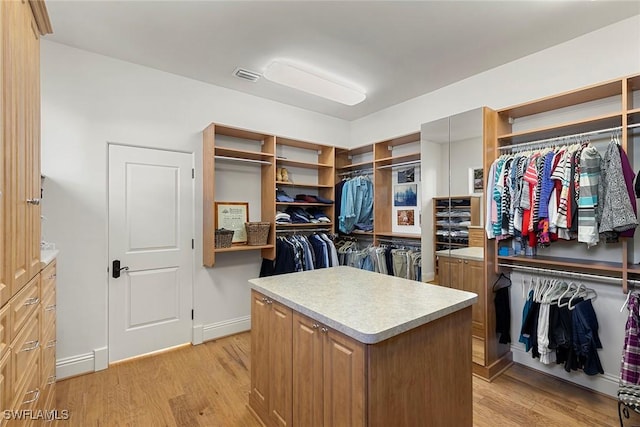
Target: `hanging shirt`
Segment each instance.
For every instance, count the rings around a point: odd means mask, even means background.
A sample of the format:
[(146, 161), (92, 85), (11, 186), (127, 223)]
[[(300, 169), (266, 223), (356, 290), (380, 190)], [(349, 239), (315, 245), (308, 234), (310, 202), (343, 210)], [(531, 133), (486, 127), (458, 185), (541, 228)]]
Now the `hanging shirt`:
[(620, 384), (635, 385), (640, 384), (640, 315), (639, 311), (640, 307), (640, 295), (634, 292), (630, 295), (627, 307), (629, 312), (625, 328), (625, 332), (622, 361), (620, 373)]

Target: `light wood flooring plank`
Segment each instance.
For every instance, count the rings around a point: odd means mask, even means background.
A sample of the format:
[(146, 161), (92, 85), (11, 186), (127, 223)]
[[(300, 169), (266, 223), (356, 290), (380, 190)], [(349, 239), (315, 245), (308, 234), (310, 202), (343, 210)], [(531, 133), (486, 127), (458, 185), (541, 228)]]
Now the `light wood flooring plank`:
[[(59, 381), (57, 385), (57, 409), (70, 409), (71, 419), (57, 423), (58, 427), (101, 427), (105, 426), (150, 427), (199, 427), (260, 426), (246, 407), (250, 385), (249, 365), (250, 361), (250, 333), (244, 333), (194, 346), (185, 347), (152, 356), (113, 365), (107, 370)], [(474, 425), (478, 427), (539, 426), (618, 426), (617, 402), (613, 399), (515, 364), (491, 384), (473, 377), (473, 403)]]

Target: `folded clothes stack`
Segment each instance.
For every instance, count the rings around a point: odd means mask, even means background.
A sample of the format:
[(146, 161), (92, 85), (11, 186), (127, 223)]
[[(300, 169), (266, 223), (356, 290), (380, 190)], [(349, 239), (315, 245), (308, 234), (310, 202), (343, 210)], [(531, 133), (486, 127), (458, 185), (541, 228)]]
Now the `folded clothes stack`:
[(313, 216), (313, 218), (319, 222), (326, 223), (330, 223), (331, 221), (326, 215), (326, 214), (317, 208), (311, 207), (306, 209), (307, 213)]
[(294, 202), (294, 199), (287, 194), (287, 193), (282, 190), (276, 190), (276, 201), (281, 202)]
[(297, 194), (295, 200), (296, 202), (307, 203), (317, 203), (334, 204), (333, 200), (327, 199), (320, 196), (309, 195), (303, 194)]
[(291, 218), (289, 214), (284, 212), (278, 211), (277, 210), (275, 218), (275, 222), (278, 224), (290, 224), (291, 222)]
[(316, 208), (311, 208), (305, 209), (298, 207), (290, 206), (285, 211), (290, 217), (292, 223), (329, 223), (332, 221), (322, 211)]

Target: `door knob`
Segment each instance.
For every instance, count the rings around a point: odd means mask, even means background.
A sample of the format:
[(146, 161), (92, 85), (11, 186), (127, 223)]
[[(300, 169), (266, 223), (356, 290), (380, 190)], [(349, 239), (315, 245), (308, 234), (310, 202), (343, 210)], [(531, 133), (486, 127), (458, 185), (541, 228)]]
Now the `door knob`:
[(129, 271), (129, 266), (121, 267), (121, 263), (120, 260), (113, 260), (112, 265), (112, 277), (115, 278), (119, 278), (121, 274), (119, 273), (122, 271)]

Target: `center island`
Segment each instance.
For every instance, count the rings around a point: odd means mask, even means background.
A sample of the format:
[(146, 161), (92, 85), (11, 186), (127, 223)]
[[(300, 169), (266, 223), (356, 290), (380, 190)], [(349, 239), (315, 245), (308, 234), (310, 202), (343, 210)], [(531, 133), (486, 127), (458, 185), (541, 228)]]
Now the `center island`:
[(472, 414), (471, 306), (477, 299), (476, 294), (344, 266), (251, 279), (251, 384), (248, 406), (266, 426), (381, 426), (472, 426)]

